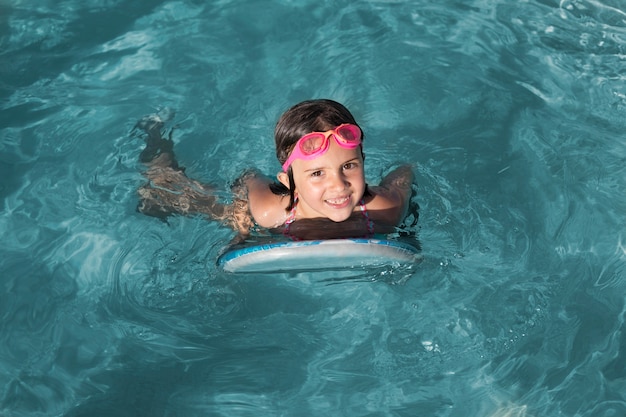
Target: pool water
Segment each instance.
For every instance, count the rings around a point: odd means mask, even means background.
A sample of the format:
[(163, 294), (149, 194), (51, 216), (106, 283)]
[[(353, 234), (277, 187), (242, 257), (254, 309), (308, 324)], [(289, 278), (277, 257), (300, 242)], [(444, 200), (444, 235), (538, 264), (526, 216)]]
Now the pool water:
[[(208, 1), (34, 0), (0, 4), (0, 236), (0, 415), (11, 416), (561, 416), (614, 417), (626, 415), (626, 76), (626, 13), (621, 0), (336, 1)], [(245, 168), (256, 167), (270, 175), (281, 169), (274, 156), (272, 131), (279, 114), (299, 100), (329, 97), (347, 104), (365, 130), (366, 176), (371, 184), (400, 162), (412, 163), (416, 175), (419, 222), (407, 229), (421, 241), (423, 262), (409, 269), (390, 267), (343, 275), (327, 271), (256, 276), (225, 274), (214, 262), (234, 233), (202, 218), (173, 217), (165, 222), (136, 213), (136, 190), (143, 182), (138, 156), (143, 142), (129, 133), (140, 117), (166, 107), (177, 112), (172, 124), (178, 157), (189, 176), (225, 189)]]

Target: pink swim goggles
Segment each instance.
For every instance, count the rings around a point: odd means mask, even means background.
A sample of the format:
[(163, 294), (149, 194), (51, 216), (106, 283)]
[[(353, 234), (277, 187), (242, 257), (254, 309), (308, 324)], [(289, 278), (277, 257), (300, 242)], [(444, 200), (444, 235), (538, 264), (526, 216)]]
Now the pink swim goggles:
[(305, 135), (299, 139), (291, 154), (281, 168), (286, 172), (295, 159), (308, 160), (314, 159), (324, 154), (328, 151), (330, 144), (329, 137), (332, 136), (340, 147), (347, 149), (353, 149), (361, 145), (362, 133), (359, 127), (353, 124), (342, 124), (334, 129), (324, 132), (313, 132)]

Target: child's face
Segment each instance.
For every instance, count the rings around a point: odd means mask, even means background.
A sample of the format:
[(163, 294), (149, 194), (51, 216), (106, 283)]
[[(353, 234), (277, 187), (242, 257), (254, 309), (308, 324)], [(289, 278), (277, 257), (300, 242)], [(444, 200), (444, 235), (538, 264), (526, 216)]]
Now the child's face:
[(358, 205), (365, 191), (364, 165), (360, 147), (348, 149), (339, 146), (335, 141), (331, 139), (329, 151), (313, 160), (295, 160), (292, 165), (293, 174), (298, 200), (297, 213), (299, 218), (308, 218), (325, 217), (337, 222), (347, 220)]

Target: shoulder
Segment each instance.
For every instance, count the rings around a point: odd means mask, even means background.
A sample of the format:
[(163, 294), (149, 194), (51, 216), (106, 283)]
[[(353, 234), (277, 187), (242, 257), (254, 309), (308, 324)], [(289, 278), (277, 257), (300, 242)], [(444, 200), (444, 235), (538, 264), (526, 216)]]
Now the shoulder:
[(266, 228), (278, 227), (284, 223), (287, 217), (287, 213), (285, 209), (288, 203), (289, 196), (279, 195), (272, 192), (270, 188), (271, 180), (263, 175), (256, 174), (254, 175), (247, 175), (243, 180), (243, 185), (247, 192), (249, 211), (255, 222), (260, 226)]
[(383, 178), (380, 185), (369, 187), (372, 195), (369, 199), (366, 199), (366, 205), (371, 217), (374, 221), (381, 221), (390, 224), (396, 225), (400, 223), (406, 215), (408, 205), (412, 190), (412, 185), (414, 177), (411, 167), (405, 165), (395, 169)]
[(408, 165), (403, 165), (396, 168), (386, 175), (381, 182), (380, 186), (390, 191), (398, 193), (402, 196), (403, 195), (410, 193), (414, 178), (413, 169)]

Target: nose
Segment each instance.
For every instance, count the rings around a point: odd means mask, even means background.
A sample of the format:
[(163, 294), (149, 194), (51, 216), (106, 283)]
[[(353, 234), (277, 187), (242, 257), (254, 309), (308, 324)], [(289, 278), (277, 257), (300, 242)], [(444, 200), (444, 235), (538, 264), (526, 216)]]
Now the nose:
[(335, 175), (331, 176), (330, 181), (329, 187), (333, 190), (342, 190), (346, 189), (349, 185), (349, 183), (348, 179), (342, 170), (335, 172)]

